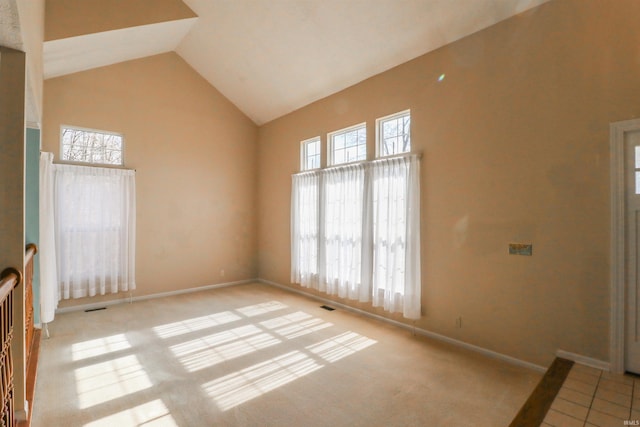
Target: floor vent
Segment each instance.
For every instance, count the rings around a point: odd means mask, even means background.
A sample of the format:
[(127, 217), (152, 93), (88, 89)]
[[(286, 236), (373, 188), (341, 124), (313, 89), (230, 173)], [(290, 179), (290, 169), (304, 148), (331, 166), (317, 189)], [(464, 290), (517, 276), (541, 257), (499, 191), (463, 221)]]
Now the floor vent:
[(336, 309), (334, 308), (326, 305), (322, 305), (321, 308), (322, 308), (329, 311), (333, 311)]
[(106, 310), (106, 307), (97, 307), (99, 308), (95, 308), (83, 310), (86, 312), (90, 312), (102, 310)]

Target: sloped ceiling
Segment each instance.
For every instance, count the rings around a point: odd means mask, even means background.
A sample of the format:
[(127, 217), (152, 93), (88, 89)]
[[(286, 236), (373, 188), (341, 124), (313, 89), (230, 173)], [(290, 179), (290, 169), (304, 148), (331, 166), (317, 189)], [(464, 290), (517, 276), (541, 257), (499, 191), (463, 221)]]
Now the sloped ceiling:
[(189, 31), (197, 18), (185, 19), (151, 24), (60, 39), (46, 42), (44, 51), (45, 63), (45, 79), (87, 70), (120, 62), (144, 57), (175, 50), (180, 42)]
[[(54, 77), (94, 67), (174, 50), (207, 80), (259, 125), (270, 121), (372, 76), (543, 3), (547, 0), (213, 0), (183, 0), (198, 18), (165, 19), (165, 23), (155, 23), (136, 30), (120, 28), (105, 32), (102, 24), (100, 34), (86, 34), (45, 42), (45, 77)], [(47, 15), (47, 26), (54, 24)], [(125, 0), (99, 0), (116, 2)], [(71, 13), (67, 7), (65, 17)]]

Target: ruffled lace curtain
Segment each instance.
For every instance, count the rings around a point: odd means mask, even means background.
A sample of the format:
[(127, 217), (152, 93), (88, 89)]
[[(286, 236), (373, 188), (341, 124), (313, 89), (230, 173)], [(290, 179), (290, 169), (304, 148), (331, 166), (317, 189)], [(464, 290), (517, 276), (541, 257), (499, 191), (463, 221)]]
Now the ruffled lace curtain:
[(404, 317), (415, 319), (420, 317), (421, 276), (420, 271), (420, 210), (419, 159), (416, 154), (292, 175), (291, 281), (338, 296), (363, 302), (370, 301), (388, 311), (403, 313)]

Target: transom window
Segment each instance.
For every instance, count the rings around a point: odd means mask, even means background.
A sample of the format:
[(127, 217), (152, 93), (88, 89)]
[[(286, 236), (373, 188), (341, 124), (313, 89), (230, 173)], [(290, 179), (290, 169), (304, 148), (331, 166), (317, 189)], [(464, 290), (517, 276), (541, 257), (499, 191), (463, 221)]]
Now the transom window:
[(106, 165), (123, 166), (123, 146), (124, 140), (123, 135), (111, 132), (64, 126), (61, 129), (61, 157), (62, 161)]
[(316, 137), (301, 142), (301, 170), (309, 170), (316, 169), (320, 167), (320, 156), (321, 146), (320, 137)]
[(335, 165), (359, 161), (366, 160), (366, 123), (361, 124), (334, 132), (328, 134), (329, 153), (329, 157), (328, 161), (329, 165)]
[(406, 110), (392, 115), (377, 119), (376, 121), (377, 127), (377, 157), (382, 157), (411, 152), (410, 129), (410, 111)]

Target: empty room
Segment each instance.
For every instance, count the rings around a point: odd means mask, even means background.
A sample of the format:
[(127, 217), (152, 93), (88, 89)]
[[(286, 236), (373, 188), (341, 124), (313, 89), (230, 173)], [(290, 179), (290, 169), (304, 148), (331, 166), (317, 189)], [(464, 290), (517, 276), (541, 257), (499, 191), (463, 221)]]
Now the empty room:
[(62, 426), (604, 426), (640, 425), (640, 287), (638, 237), (640, 195), (640, 2), (629, 0), (0, 0), (0, 243), (0, 369), (3, 425)]

